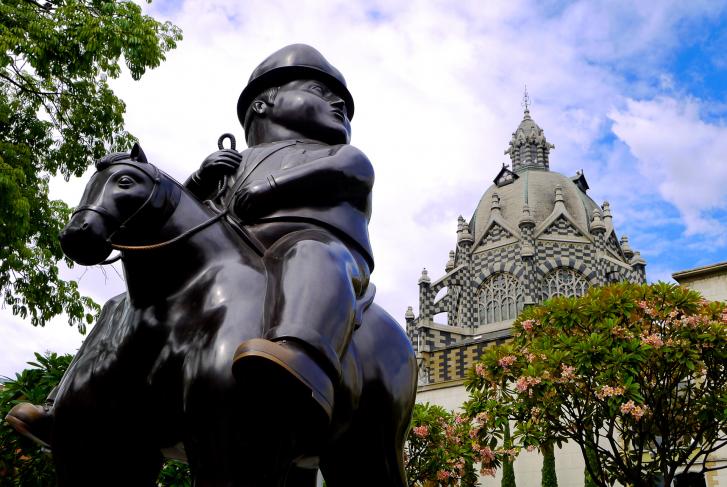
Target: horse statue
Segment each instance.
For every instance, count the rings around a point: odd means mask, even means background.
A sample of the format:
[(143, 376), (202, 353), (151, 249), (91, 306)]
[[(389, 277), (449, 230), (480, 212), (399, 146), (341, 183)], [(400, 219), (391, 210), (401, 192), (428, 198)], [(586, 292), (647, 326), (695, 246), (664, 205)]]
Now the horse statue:
[[(287, 402), (285, 391), (276, 391), (274, 399), (254, 397), (238, 385), (231, 372), (232, 356), (239, 342), (260, 336), (259, 326), (266, 290), (266, 271), (260, 254), (226, 220), (224, 215), (197, 201), (183, 186), (148, 162), (137, 144), (131, 153), (114, 153), (98, 161), (80, 202), (60, 237), (65, 255), (82, 265), (101, 264), (115, 248), (120, 250), (128, 291), (109, 300), (59, 385), (53, 406), (52, 448), (60, 486), (154, 486), (164, 455), (188, 460), (195, 486), (314, 487), (319, 467), (329, 487), (406, 486), (402, 453), (415, 396), (416, 366), (413, 350), (400, 325), (368, 296), (360, 303), (366, 310), (343, 360), (343, 378), (335, 391), (335, 406), (330, 427), (323, 433), (306, 430), (306, 412)], [(250, 380), (266, 381), (263, 375)]]

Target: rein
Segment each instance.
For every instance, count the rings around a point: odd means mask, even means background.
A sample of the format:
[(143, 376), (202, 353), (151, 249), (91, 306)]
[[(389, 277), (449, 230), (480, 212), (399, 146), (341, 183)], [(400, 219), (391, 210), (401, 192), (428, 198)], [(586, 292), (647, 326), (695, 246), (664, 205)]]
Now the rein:
[(177, 236), (165, 241), (153, 244), (143, 245), (124, 245), (111, 243), (111, 248), (118, 250), (151, 250), (161, 248), (186, 238), (214, 223), (226, 216), (227, 210), (224, 211), (209, 219), (201, 223)]

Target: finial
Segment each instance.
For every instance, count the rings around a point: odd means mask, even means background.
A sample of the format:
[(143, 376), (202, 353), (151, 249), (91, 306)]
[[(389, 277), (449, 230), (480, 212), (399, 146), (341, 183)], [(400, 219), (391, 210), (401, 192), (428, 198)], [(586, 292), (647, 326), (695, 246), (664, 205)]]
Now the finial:
[(601, 211), (597, 209), (593, 210), (593, 215), (590, 229), (591, 233), (595, 233), (604, 232), (606, 229), (602, 219)]
[(462, 215), (459, 215), (458, 220), (457, 228), (457, 232), (459, 233), (463, 231), (466, 225), (466, 222)]
[(604, 201), (602, 205), (603, 213), (604, 214), (604, 218), (611, 218), (612, 216), (610, 208), (610, 204), (608, 201)]
[(424, 283), (428, 284), (432, 281), (431, 280), (428, 275), (428, 272), (426, 268), (423, 268), (421, 275), (418, 282), (420, 284)]
[(560, 202), (560, 203), (564, 202), (563, 192), (562, 190), (562, 186), (558, 185), (556, 185), (554, 190), (555, 194), (555, 201), (556, 203)]
[(646, 265), (646, 261), (642, 258), (640, 252), (635, 250), (633, 258), (632, 257), (631, 262), (632, 266), (644, 266)]
[(634, 251), (631, 248), (629, 244), (628, 238), (626, 235), (622, 235), (621, 240), (620, 238), (621, 251), (622, 249), (624, 255), (627, 259), (631, 259), (634, 255)]
[(446, 264), (445, 268), (445, 272), (449, 272), (454, 269), (455, 265), (455, 251), (451, 250), (449, 253), (449, 258)]
[(535, 222), (532, 216), (531, 217), (531, 212), (528, 204), (524, 204), (522, 211), (522, 215), (519, 222), (519, 226), (534, 226)]
[(491, 211), (499, 211), (500, 209), (500, 200), (499, 196), (495, 191), (493, 194), (492, 192), (491, 207)]
[(405, 313), (405, 319), (408, 320), (413, 320), (415, 317), (412, 306), (408, 306), (408, 307)]
[(525, 113), (529, 112), (529, 107), (532, 103), (527, 90), (527, 85), (525, 85), (523, 98), (521, 104), (523, 106)]

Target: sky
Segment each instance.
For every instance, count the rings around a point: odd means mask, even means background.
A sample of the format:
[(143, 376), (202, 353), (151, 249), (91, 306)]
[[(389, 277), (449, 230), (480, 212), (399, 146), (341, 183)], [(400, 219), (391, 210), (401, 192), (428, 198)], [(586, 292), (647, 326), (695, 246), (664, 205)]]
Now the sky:
[[(163, 64), (135, 82), (126, 74), (111, 84), (127, 105), (126, 126), (140, 141), (150, 161), (182, 181), (214, 150), (220, 133), (232, 132), (242, 147), (244, 138), (235, 113), (236, 100), (254, 67), (269, 54), (288, 44), (302, 42), (318, 48), (345, 76), (356, 103), (352, 142), (370, 158), (376, 171), (372, 220), (369, 227), (376, 265), (372, 278), (377, 287), (377, 301), (402, 323), (408, 305), (417, 312), (418, 279), (424, 267), (434, 279), (443, 275), (449, 251), (455, 248), (458, 215), (470, 219), (479, 200), (507, 158), (503, 152), (523, 116), (522, 99), (526, 84), (531, 101), (530, 113), (555, 148), (550, 157), (551, 170), (570, 176), (583, 169), (590, 186), (589, 194), (596, 202), (610, 201), (617, 235), (628, 235), (631, 247), (646, 259), (648, 281), (670, 280), (673, 272), (727, 260), (727, 48), (727, 1), (558, 1), (290, 0), (157, 0), (143, 8), (156, 19), (172, 21), (184, 30), (184, 39)], [(4, 325), (0, 348), (0, 376), (14, 376), (37, 351), (76, 352), (83, 338), (61, 317), (38, 329), (0, 309)], [(76, 267), (64, 271), (65, 278), (78, 280), (81, 291), (101, 302), (125, 290), (121, 268)], [(53, 179), (50, 194), (76, 206), (86, 181)]]

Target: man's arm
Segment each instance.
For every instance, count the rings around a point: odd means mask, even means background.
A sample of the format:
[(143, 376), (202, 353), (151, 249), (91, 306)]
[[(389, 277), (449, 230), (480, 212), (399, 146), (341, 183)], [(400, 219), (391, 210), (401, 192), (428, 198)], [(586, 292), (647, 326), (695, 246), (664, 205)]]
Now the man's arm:
[(332, 205), (345, 201), (362, 209), (368, 202), (374, 181), (374, 172), (371, 163), (361, 151), (350, 145), (345, 145), (335, 154), (294, 167), (274, 172), (264, 180), (256, 180), (241, 188), (236, 196), (235, 211), (239, 216), (250, 215), (259, 216), (277, 208), (303, 206), (321, 206)]

